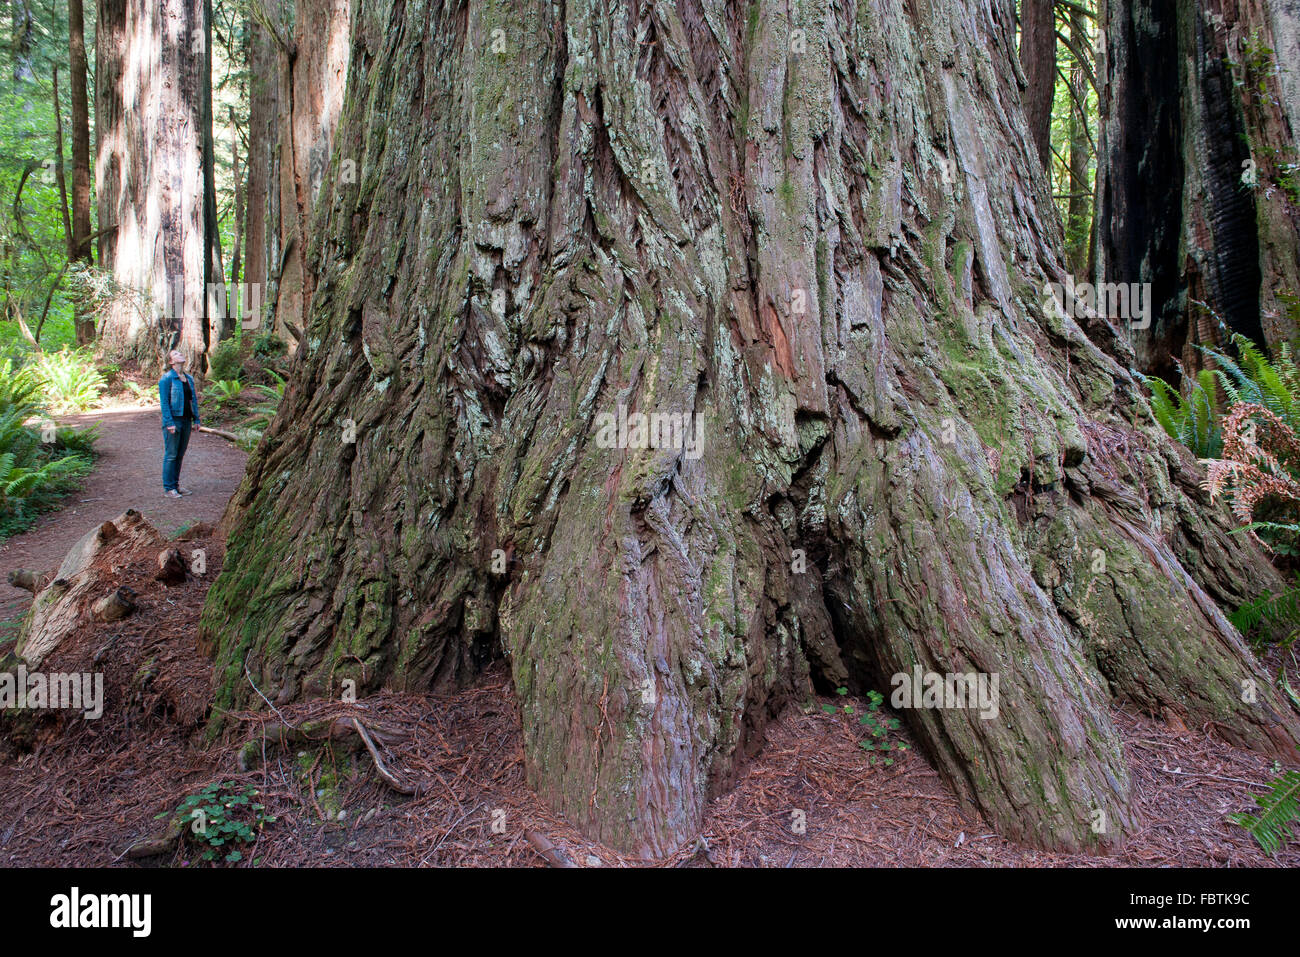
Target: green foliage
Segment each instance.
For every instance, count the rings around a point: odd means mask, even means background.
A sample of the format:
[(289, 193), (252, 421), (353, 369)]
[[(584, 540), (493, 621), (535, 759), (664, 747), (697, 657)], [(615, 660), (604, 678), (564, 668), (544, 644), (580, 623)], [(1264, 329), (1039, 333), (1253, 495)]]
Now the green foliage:
[(256, 384), (252, 387), (266, 397), (251, 409), (251, 414), (236, 432), (239, 437), (238, 445), (250, 452), (261, 439), (262, 435), (277, 411), (279, 404), (283, 397), (287, 381), (272, 370), (265, 370), (274, 380), (274, 385)]
[(1270, 360), (1250, 339), (1238, 334), (1231, 340), (1237, 354), (1235, 359), (1226, 351), (1198, 346), (1217, 368), (1201, 370), (1195, 378), (1184, 377), (1184, 395), (1162, 379), (1142, 376), (1144, 383), (1150, 388), (1152, 412), (1156, 420), (1170, 436), (1186, 446), (1201, 459), (1219, 458), (1223, 450), (1222, 415), (1216, 396), (1221, 388), (1229, 406), (1245, 403), (1256, 404), (1272, 412), (1293, 429), (1300, 429), (1300, 370), (1289, 345), (1283, 343), (1275, 360)]
[(892, 751), (906, 751), (909, 747), (904, 743), (891, 739), (890, 732), (897, 732), (900, 723), (897, 718), (881, 716), (879, 711), (884, 695), (872, 690), (867, 692), (869, 701), (868, 710), (859, 720), (869, 737), (859, 742), (859, 747), (871, 753), (871, 763), (875, 765), (879, 759), (887, 766), (892, 765), (894, 759), (888, 755)]
[(1244, 813), (1230, 815), (1229, 819), (1247, 829), (1268, 855), (1275, 855), (1283, 843), (1293, 838), (1292, 826), (1300, 817), (1300, 771), (1288, 770), (1272, 782), (1270, 793), (1255, 796), (1255, 800), (1261, 811), (1257, 816)]
[(1239, 357), (1236, 361), (1224, 352), (1202, 347), (1203, 352), (1213, 358), (1218, 367), (1215, 374), (1230, 404), (1251, 403), (1267, 408), (1294, 429), (1300, 426), (1297, 415), (1300, 410), (1300, 371), (1295, 362), (1290, 345), (1283, 343), (1276, 361), (1271, 362), (1247, 337), (1238, 334), (1232, 338)]
[(1047, 171), (1050, 178), (1054, 200), (1064, 227), (1067, 266), (1077, 275), (1086, 270), (1086, 259), (1092, 225), (1093, 197), (1096, 172), (1096, 140), (1099, 129), (1099, 98), (1094, 81), (1096, 66), (1094, 55), (1097, 37), (1095, 2), (1081, 0), (1067, 11), (1058, 8), (1057, 69), (1049, 127), (1051, 148)]
[(1245, 89), (1252, 97), (1261, 102), (1271, 103), (1275, 102), (1269, 90), (1269, 80), (1279, 72), (1275, 51), (1265, 43), (1261, 31), (1257, 30), (1250, 36), (1242, 41), (1242, 61), (1225, 60), (1232, 69), (1234, 86), (1239, 89)]
[(1242, 634), (1248, 634), (1264, 626), (1290, 626), (1290, 633), (1279, 643), (1284, 647), (1289, 647), (1300, 632), (1300, 575), (1292, 584), (1278, 593), (1266, 593), (1243, 605), (1227, 617)]
[(1151, 408), (1156, 421), (1170, 436), (1189, 448), (1199, 458), (1215, 458), (1222, 451), (1222, 435), (1215, 407), (1215, 379), (1211, 370), (1202, 370), (1195, 379), (1184, 377), (1190, 395), (1185, 397), (1159, 377), (1141, 377), (1151, 390)]
[(12, 535), (29, 527), (40, 513), (53, 507), (59, 498), (76, 488), (91, 468), (97, 430), (58, 429), (52, 422), (42, 421), (38, 387), (30, 370), (16, 369), (11, 361), (0, 362), (0, 538)]
[(106, 381), (88, 353), (66, 348), (58, 352), (38, 354), (29, 364), (35, 380), (44, 396), (45, 403), (54, 413), (80, 412), (89, 408), (97, 401), (106, 387)]
[[(867, 711), (857, 719), (869, 737), (859, 742), (859, 747), (870, 753), (870, 764), (882, 763), (887, 767), (895, 763), (891, 753), (909, 750), (907, 744), (890, 738), (890, 733), (898, 730), (900, 723), (898, 719), (881, 715), (880, 708), (884, 700), (883, 694), (869, 689)], [(823, 704), (822, 711), (829, 715), (855, 716), (855, 709), (850, 705), (836, 706)], [(836, 693), (842, 697), (848, 694), (847, 687), (836, 688)]]
[(142, 404), (148, 404), (157, 398), (157, 390), (155, 386), (149, 385), (143, 386), (131, 380), (127, 379), (123, 383), (131, 393), (136, 401)]
[(243, 391), (243, 384), (235, 378), (228, 380), (216, 380), (209, 383), (212, 399), (218, 406), (237, 400)]
[(55, 439), (56, 447), (65, 452), (81, 455), (87, 458), (93, 458), (96, 453), (95, 446), (100, 436), (100, 429), (98, 425), (81, 428), (77, 428), (64, 426), (56, 428)]
[(254, 338), (252, 348), (254, 354), (264, 360), (273, 360), (285, 354), (286, 350), (286, 345), (284, 341), (273, 333), (269, 328)]
[(213, 379), (229, 381), (234, 380), (242, 380), (244, 374), (242, 357), (239, 338), (228, 338), (217, 345), (210, 356), (209, 376)]
[(261, 828), (277, 819), (267, 813), (264, 805), (253, 800), (261, 793), (250, 785), (241, 786), (234, 782), (211, 782), (201, 791), (184, 799), (173, 812), (160, 814), (158, 818), (178, 817), (188, 824), (187, 836), (200, 850), (200, 859), (206, 862), (215, 862), (220, 855), (226, 863), (237, 863), (243, 856), (237, 845), (252, 844)]

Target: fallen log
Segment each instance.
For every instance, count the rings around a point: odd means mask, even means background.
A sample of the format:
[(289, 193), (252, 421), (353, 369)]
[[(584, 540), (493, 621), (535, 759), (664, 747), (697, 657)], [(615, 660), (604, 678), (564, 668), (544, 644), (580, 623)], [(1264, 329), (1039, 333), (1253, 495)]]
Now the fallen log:
[(70, 550), (50, 583), (36, 593), (30, 610), (24, 621), (15, 651), (31, 669), (38, 668), (44, 659), (83, 624), (98, 599), (120, 586), (113, 569), (126, 566), (143, 547), (163, 548), (165, 543), (153, 526), (137, 511), (130, 509), (112, 521), (103, 523), (90, 531)]

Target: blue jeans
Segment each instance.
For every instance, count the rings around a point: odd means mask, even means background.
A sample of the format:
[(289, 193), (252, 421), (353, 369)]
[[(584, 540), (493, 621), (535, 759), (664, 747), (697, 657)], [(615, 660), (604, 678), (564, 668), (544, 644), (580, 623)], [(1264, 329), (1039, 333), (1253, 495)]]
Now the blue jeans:
[(163, 483), (164, 491), (177, 490), (181, 467), (190, 436), (192, 421), (189, 417), (176, 420), (174, 433), (163, 427), (164, 452), (163, 461)]

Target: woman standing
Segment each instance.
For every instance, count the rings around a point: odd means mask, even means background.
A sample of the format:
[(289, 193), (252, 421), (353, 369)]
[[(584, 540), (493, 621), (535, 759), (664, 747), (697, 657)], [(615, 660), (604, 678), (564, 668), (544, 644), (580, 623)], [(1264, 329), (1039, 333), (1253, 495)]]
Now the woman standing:
[(164, 441), (163, 478), (164, 495), (178, 498), (190, 492), (179, 487), (179, 475), (192, 428), (200, 425), (197, 396), (194, 380), (184, 370), (187, 359), (179, 350), (169, 353), (170, 370), (159, 380), (159, 390)]

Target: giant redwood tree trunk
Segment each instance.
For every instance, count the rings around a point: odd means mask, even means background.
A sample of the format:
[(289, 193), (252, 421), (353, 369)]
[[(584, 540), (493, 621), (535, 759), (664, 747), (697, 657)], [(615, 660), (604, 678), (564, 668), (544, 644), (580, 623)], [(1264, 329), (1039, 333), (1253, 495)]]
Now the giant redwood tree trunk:
[(189, 355), (194, 372), (202, 372), (209, 338), (209, 319), (218, 307), (208, 285), (222, 282), (217, 230), (210, 107), (210, 20), (207, 0), (99, 0), (96, 40), (96, 173), (100, 234), (99, 264), (112, 275), (117, 292), (101, 324), (101, 340), (107, 352), (157, 367), (165, 350), (178, 347)]
[[(1261, 749), (1289, 753), (1300, 729), (1219, 609), (1276, 580), (1199, 492), (1194, 463), (1153, 427), (1113, 328), (1097, 321), (1084, 330), (1043, 296), (1044, 281), (1062, 279), (1059, 232), (1015, 84), (1013, 4), (727, 2), (363, 0), (355, 10), (350, 80), (335, 158), (357, 162), (357, 182), (325, 178), (314, 299), (286, 398), (226, 516), (230, 552), (204, 612), (202, 638), (216, 652), (215, 699), (223, 707), (289, 699), (337, 693), (344, 678), (365, 689), (457, 686), (504, 652), (521, 706), (529, 779), (545, 799), (602, 842), (647, 856), (666, 853), (694, 834), (709, 796), (726, 787), (782, 705), (839, 684), (888, 690), (889, 676), (912, 669), (1000, 676), (997, 717), (952, 707), (903, 713), (955, 793), (1007, 835), (1049, 848), (1113, 847), (1136, 822), (1122, 747), (1106, 706), (1111, 697)], [(608, 421), (622, 412), (698, 415), (700, 446), (610, 449)]]
[(1195, 345), (1220, 345), (1235, 331), (1272, 346), (1295, 338), (1300, 313), (1300, 181), (1294, 173), (1296, 133), (1300, 131), (1300, 83), (1293, 66), (1300, 51), (1300, 13), (1287, 0), (1108, 0), (1105, 10), (1096, 219), (1096, 267), (1100, 281), (1153, 284), (1151, 327), (1131, 331), (1139, 367), (1168, 376), (1177, 361), (1194, 368), (1204, 363)]

